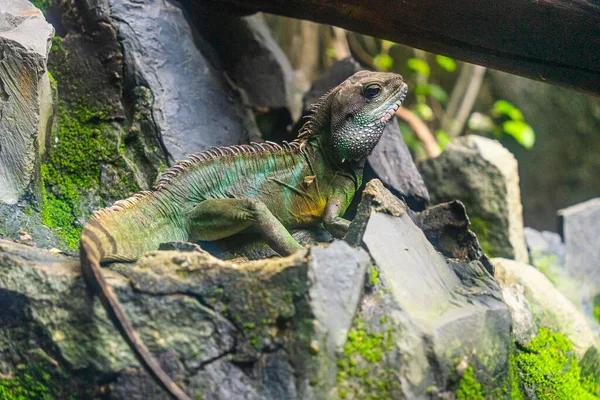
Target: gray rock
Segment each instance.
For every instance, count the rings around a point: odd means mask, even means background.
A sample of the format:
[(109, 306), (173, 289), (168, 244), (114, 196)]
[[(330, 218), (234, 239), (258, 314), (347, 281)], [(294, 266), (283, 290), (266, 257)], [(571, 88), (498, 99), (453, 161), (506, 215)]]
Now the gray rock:
[[(541, 272), (551, 281), (555, 288), (577, 307), (578, 311), (581, 312), (588, 317), (588, 322), (598, 329), (598, 326), (594, 316), (594, 306), (593, 301), (595, 295), (600, 292), (600, 288), (594, 282), (593, 277), (582, 279), (574, 274), (566, 268), (565, 264), (566, 252), (566, 246), (563, 242), (559, 234), (547, 231), (539, 231), (526, 227), (524, 230), (525, 236), (530, 256), (531, 264)], [(594, 251), (594, 246), (590, 249), (586, 247), (583, 251)]]
[[(242, 259), (249, 260), (255, 260), (278, 256), (278, 255), (267, 243), (260, 235), (249, 233), (243, 233), (216, 241), (197, 243), (200, 247), (216, 257), (226, 260), (238, 260)], [(333, 239), (331, 235), (323, 229), (317, 227), (310, 229), (292, 230), (290, 234), (302, 245), (317, 245), (331, 242)]]
[[(456, 360), (465, 358), (486, 392), (502, 386), (502, 382), (509, 379), (506, 373), (511, 337), (510, 333), (511, 317), (507, 306), (502, 300), (499, 286), (479, 260), (449, 265), (443, 256), (436, 251), (425, 235), (404, 211), (406, 206), (396, 199), (377, 181), (371, 181), (366, 186), (356, 219), (352, 222), (349, 237), (354, 240), (360, 236), (379, 272), (374, 290), (364, 298), (359, 314), (364, 331), (386, 332), (392, 345), (385, 348), (385, 355), (382, 359), (383, 369), (396, 371), (390, 387), (396, 387), (396, 392), (380, 398), (396, 398), (401, 394), (406, 398), (424, 399), (432, 385), (446, 391), (456, 373)], [(345, 390), (356, 390), (356, 384), (347, 382)]]
[(459, 199), (465, 205), (470, 217), (471, 227), (476, 234), (485, 253), (491, 256), (502, 256), (524, 262), (529, 261), (523, 233), (522, 206), (520, 200), (518, 169), (517, 163), (512, 154), (496, 141), (475, 135), (470, 135), (456, 139), (449, 144), (441, 155), (436, 158), (427, 160), (420, 164), (419, 168), (429, 189), (433, 203), (446, 202)]
[(566, 254), (565, 255), (565, 264), (568, 274), (592, 289), (600, 293), (600, 198), (596, 198), (567, 208), (559, 211), (561, 234), (565, 243)]
[[(390, 190), (396, 195), (404, 198), (410, 207), (416, 210), (421, 210), (429, 204), (429, 193), (406, 145), (403, 141), (399, 126), (395, 118), (386, 127), (379, 142), (369, 157), (365, 167), (365, 181), (378, 177), (386, 186)], [(363, 69), (356, 61), (349, 57), (337, 63), (314, 82), (311, 88), (304, 98), (305, 115), (310, 110), (311, 104), (315, 104), (323, 94), (338, 85), (356, 72)]]
[(416, 225), (424, 232), (427, 238), (434, 247), (446, 257), (465, 263), (473, 261), (480, 261), (487, 271), (493, 275), (493, 266), (487, 256), (483, 253), (476, 236), (474, 232), (469, 229), (470, 223), (464, 204), (459, 201), (451, 201), (453, 202), (439, 204), (429, 208), (419, 213), (410, 214)]
[(525, 289), (521, 284), (516, 284), (511, 286), (505, 287), (502, 290), (503, 299), (508, 306), (511, 313), (512, 321), (512, 331), (515, 341), (521, 346), (526, 347), (535, 336), (537, 336), (537, 325), (535, 322), (529, 303), (525, 297)]
[(321, 337), (320, 341), (326, 345), (326, 349), (318, 349), (326, 353), (323, 369), (319, 375), (325, 384), (321, 383), (317, 391), (323, 393), (335, 383), (337, 371), (336, 364), (328, 361), (336, 359), (336, 355), (342, 353), (352, 321), (358, 307), (364, 285), (364, 279), (369, 261), (369, 255), (362, 249), (352, 249), (346, 242), (336, 241), (326, 248), (313, 247), (311, 251), (311, 258), (309, 270), (310, 289), (309, 289), (311, 309), (316, 319), (317, 326), (316, 331)]
[(212, 67), (196, 45), (196, 38), (181, 9), (174, 3), (164, 0), (150, 0), (143, 3), (132, 0), (94, 0), (90, 8), (97, 14), (96, 19), (108, 21), (116, 28), (119, 41), (123, 46), (126, 77), (132, 81), (132, 86), (147, 86), (153, 95), (152, 116), (169, 158), (170, 162), (184, 158), (187, 154), (214, 146), (231, 145), (245, 142), (248, 136), (244, 108), (238, 96), (227, 84), (219, 72)]
[(52, 112), (52, 102), (49, 79), (47, 73), (47, 59), (54, 33), (53, 27), (46, 22), (41, 11), (36, 8), (27, 0), (0, 0), (0, 47), (2, 54), (0, 61), (0, 202), (15, 204), (22, 195), (33, 178), (35, 165), (38, 156), (44, 152), (46, 132)]
[(549, 231), (538, 231), (529, 227), (524, 227), (524, 235), (532, 265), (540, 268), (540, 265), (546, 265), (551, 264), (562, 270), (565, 268), (565, 246), (559, 234)]
[[(335, 242), (328, 248), (313, 248), (290, 257), (240, 263), (222, 261), (192, 246), (177, 248), (190, 251), (157, 251), (148, 253), (135, 264), (113, 264), (104, 274), (139, 334), (166, 371), (191, 395), (208, 399), (237, 398), (260, 399), (292, 399), (325, 398), (336, 381), (336, 350), (343, 348), (351, 322), (360, 300), (368, 257), (364, 251), (352, 249), (345, 242)], [(69, 371), (74, 378), (60, 383), (54, 398), (88, 398), (103, 384), (106, 397), (112, 399), (164, 399), (164, 394), (141, 368), (108, 318), (98, 300), (90, 297), (79, 271), (79, 262), (75, 259), (0, 239), (0, 372), (7, 376), (19, 376), (19, 365), (32, 362), (32, 351), (44, 354), (59, 371)]]
[(0, 204), (0, 238), (9, 239), (27, 244), (34, 244), (39, 247), (48, 249), (55, 248), (64, 251), (69, 251), (66, 245), (57, 237), (56, 233), (42, 224), (39, 214), (30, 206), (22, 208), (17, 205), (12, 205)]
[(328, 91), (335, 87), (354, 74), (364, 68), (351, 57), (348, 57), (335, 63), (331, 68), (326, 71), (313, 82), (311, 88), (304, 96), (303, 102), (305, 111), (310, 110), (314, 104), (318, 103), (321, 96)]
[(509, 287), (519, 284), (524, 288), (524, 295), (529, 303), (535, 319), (542, 326), (561, 333), (567, 337), (573, 344), (575, 352), (581, 357), (590, 346), (597, 344), (592, 330), (581, 313), (564, 295), (555, 288), (551, 281), (535, 268), (529, 265), (511, 260), (496, 257), (493, 261), (496, 271), (495, 276), (501, 283), (503, 287)]
[(260, 125), (266, 138), (272, 139), (283, 138), (293, 122), (300, 117), (302, 110), (302, 94), (295, 84), (295, 73), (289, 61), (277, 42), (261, 14), (243, 17), (224, 12), (202, 9), (195, 11), (192, 21), (202, 36), (214, 49), (223, 68), (239, 88), (243, 90), (249, 103), (259, 114), (259, 120), (265, 122)]

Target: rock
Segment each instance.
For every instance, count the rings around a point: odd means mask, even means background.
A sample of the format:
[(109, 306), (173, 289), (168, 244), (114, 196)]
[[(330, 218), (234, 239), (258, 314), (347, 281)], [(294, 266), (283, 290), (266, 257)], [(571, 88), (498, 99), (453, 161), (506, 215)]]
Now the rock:
[(600, 198), (596, 198), (561, 210), (558, 213), (560, 220), (561, 234), (565, 243), (565, 266), (568, 274), (578, 281), (582, 282), (596, 293), (600, 292)]
[(487, 271), (493, 275), (493, 266), (487, 256), (483, 253), (476, 236), (469, 228), (470, 222), (466, 212), (465, 206), (459, 201), (453, 201), (449, 203), (443, 203), (429, 208), (419, 213), (412, 214), (411, 216), (416, 225), (424, 232), (427, 238), (434, 247), (446, 257), (454, 259), (464, 263), (472, 261), (480, 261)]
[(525, 289), (521, 284), (516, 284), (511, 286), (505, 287), (502, 290), (503, 299), (508, 306), (511, 313), (512, 321), (513, 322), (512, 329), (513, 336), (515, 340), (520, 346), (525, 347), (529, 344), (532, 339), (536, 336), (538, 331), (529, 303), (525, 297)]
[(569, 300), (555, 288), (553, 284), (537, 269), (529, 265), (511, 260), (496, 258), (492, 260), (496, 271), (495, 276), (501, 283), (503, 287), (510, 287), (518, 284), (523, 286), (525, 297), (528, 301), (534, 316), (540, 327), (544, 327), (563, 334), (571, 341), (579, 357), (583, 356), (584, 352), (591, 346), (596, 345), (596, 341), (593, 332), (587, 323), (585, 318)]
[(522, 207), (520, 201), (519, 181), (517, 163), (512, 154), (500, 145), (497, 141), (474, 135), (470, 135), (456, 139), (449, 144), (441, 155), (436, 158), (427, 160), (420, 164), (419, 168), (430, 192), (433, 203), (448, 202), (456, 199), (464, 203), (470, 216), (471, 226), (475, 232), (485, 253), (491, 256), (500, 256), (527, 263), (528, 257), (523, 234)]
[[(417, 210), (423, 210), (429, 203), (429, 193), (406, 145), (403, 141), (401, 132), (395, 117), (386, 127), (379, 142), (369, 157), (366, 164), (364, 182), (377, 177), (396, 195), (404, 198), (411, 208)], [(320, 97), (326, 92), (338, 85), (356, 72), (363, 69), (355, 60), (349, 57), (338, 62), (314, 82), (310, 90), (304, 96), (305, 116), (313, 104), (317, 103)]]
[(357, 72), (363, 69), (352, 57), (348, 57), (337, 62), (314, 81), (309, 91), (304, 95), (303, 102), (305, 111), (309, 111), (314, 104), (318, 103), (321, 96), (325, 93), (332, 89)]
[(0, 61), (0, 202), (15, 204), (23, 194), (33, 178), (37, 157), (44, 152), (49, 120), (52, 114), (52, 101), (49, 78), (47, 74), (47, 59), (54, 33), (53, 27), (47, 23), (41, 11), (36, 8), (27, 0), (0, 0), (0, 47), (2, 54)]
[(368, 254), (363, 249), (353, 250), (345, 241), (336, 241), (326, 248), (314, 247), (311, 251), (311, 267), (309, 271), (309, 278), (311, 282), (310, 294), (313, 311), (319, 322), (329, 333), (330, 349), (334, 352), (340, 351), (346, 340), (348, 328), (355, 313), (362, 292), (366, 268), (369, 262)]
[(557, 233), (546, 231), (539, 231), (526, 227), (524, 230), (526, 240), (532, 265), (545, 275), (552, 283), (556, 289), (560, 292), (571, 302), (576, 306), (579, 311), (588, 317), (588, 322), (594, 321), (593, 310), (593, 296), (599, 289), (594, 290), (593, 286), (582, 280), (574, 277), (565, 269), (565, 259), (566, 247), (561, 238)]
[[(279, 256), (267, 243), (260, 235), (249, 233), (242, 233), (230, 237), (215, 241), (207, 242), (199, 242), (200, 247), (216, 257), (226, 260), (255, 260)], [(290, 234), (302, 245), (316, 245), (328, 243), (333, 240), (332, 236), (328, 232), (321, 228), (292, 230)]]
[(337, 360), (337, 355), (342, 354), (348, 335), (353, 318), (356, 313), (361, 297), (364, 285), (364, 280), (370, 260), (368, 254), (362, 249), (354, 250), (344, 241), (336, 241), (326, 248), (313, 247), (310, 252), (311, 260), (308, 274), (310, 282), (310, 303), (312, 312), (316, 319), (316, 331), (320, 341), (327, 347), (318, 351), (323, 352), (327, 355), (322, 361), (319, 375), (325, 382), (316, 391), (316, 397), (321, 397), (335, 384), (337, 375), (337, 365), (330, 360)]
[(223, 12), (218, 12), (200, 7), (194, 11), (192, 22), (199, 31), (203, 39), (210, 43), (216, 52), (222, 67), (239, 88), (246, 94), (249, 105), (258, 113), (257, 119), (264, 137), (270, 140), (288, 138), (292, 122), (301, 117), (302, 107), (302, 94), (295, 84), (295, 73), (288, 59), (274, 37), (261, 14), (242, 17)]
[(369, 252), (378, 272), (371, 277), (372, 291), (364, 297), (350, 337), (375, 335), (372, 339), (382, 337), (381, 359), (375, 367), (354, 358), (357, 370), (365, 367), (366, 371), (360, 373), (371, 379), (384, 371), (393, 375), (385, 380), (389, 390), (385, 393), (369, 391), (365, 381), (351, 375), (337, 388), (354, 393), (354, 398), (366, 398), (365, 392), (376, 398), (425, 398), (433, 385), (444, 392), (452, 388), (452, 380), (456, 375), (457, 360), (466, 357), (466, 363), (474, 369), (477, 378), (488, 392), (501, 385), (508, 378), (506, 374), (510, 341), (510, 311), (502, 299), (499, 286), (479, 260), (448, 264), (444, 257), (436, 251), (423, 232), (413, 222), (406, 211), (406, 206), (387, 191), (379, 181), (374, 180), (367, 184), (355, 219), (352, 223), (348, 237), (351, 242), (362, 242)]
[(29, 238), (36, 246), (47, 249), (54, 248), (59, 248), (63, 251), (70, 251), (53, 231), (43, 225), (38, 213), (35, 212), (31, 206), (23, 207), (16, 205), (12, 205), (0, 204), (0, 238), (5, 238), (13, 240), (23, 240), (25, 235), (21, 233), (24, 229), (30, 238)]
[[(135, 264), (114, 264), (104, 273), (136, 329), (167, 372), (191, 395), (209, 399), (227, 398), (288, 399), (323, 398), (336, 381), (336, 350), (344, 346), (351, 321), (359, 302), (368, 260), (366, 253), (339, 241), (326, 248), (313, 248), (290, 257), (256, 261), (241, 264), (221, 261), (191, 246), (192, 251), (157, 251), (148, 253)], [(110, 399), (161, 398), (165, 396), (140, 367), (108, 318), (98, 300), (89, 296), (76, 259), (0, 239), (0, 370), (4, 376), (19, 376), (20, 366), (32, 363), (32, 349), (44, 353), (60, 371), (68, 371), (74, 378), (51, 393), (56, 398), (80, 397), (89, 398), (104, 384), (103, 396)], [(80, 387), (85, 381), (87, 393)]]
[(145, 86), (149, 88), (153, 97), (152, 116), (170, 162), (183, 159), (187, 154), (214, 146), (231, 145), (245, 142), (248, 136), (244, 108), (240, 100), (217, 70), (213, 68), (196, 45), (197, 38), (181, 10), (176, 4), (163, 0), (152, 0), (141, 3), (131, 0), (114, 0), (104, 1), (96, 0), (91, 2), (90, 10), (95, 13), (95, 18), (100, 21), (109, 21), (116, 29), (119, 41), (123, 47), (126, 77), (131, 86)]
[(549, 231), (538, 231), (529, 227), (524, 227), (524, 235), (528, 250), (531, 264), (539, 268), (543, 266), (551, 264), (561, 270), (564, 270), (565, 266), (565, 246), (559, 234)]

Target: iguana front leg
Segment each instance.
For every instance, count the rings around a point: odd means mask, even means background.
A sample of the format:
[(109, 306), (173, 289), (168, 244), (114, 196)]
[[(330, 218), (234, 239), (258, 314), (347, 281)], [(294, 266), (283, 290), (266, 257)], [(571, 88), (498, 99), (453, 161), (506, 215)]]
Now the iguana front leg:
[(347, 203), (346, 194), (341, 192), (336, 192), (328, 201), (323, 216), (323, 224), (325, 229), (333, 236), (341, 239), (345, 237), (349, 229), (350, 221), (339, 216), (344, 213)]
[(262, 201), (254, 199), (210, 199), (202, 202), (193, 209), (189, 216), (190, 226), (190, 240), (216, 240), (230, 236), (252, 227), (256, 228), (262, 235), (272, 249), (283, 256), (292, 254), (304, 248), (296, 241), (282, 224), (270, 211)]

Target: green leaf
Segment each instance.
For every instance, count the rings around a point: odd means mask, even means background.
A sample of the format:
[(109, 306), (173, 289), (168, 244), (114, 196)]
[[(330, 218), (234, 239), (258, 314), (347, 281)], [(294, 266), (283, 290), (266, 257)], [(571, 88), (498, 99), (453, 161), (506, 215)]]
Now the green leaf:
[(451, 58), (444, 56), (440, 55), (436, 55), (436, 62), (445, 70), (449, 72), (454, 72), (456, 69), (456, 62)]
[(414, 111), (422, 120), (426, 121), (430, 121), (434, 119), (434, 117), (432, 109), (425, 103), (419, 103), (414, 105)]
[(436, 99), (441, 103), (443, 104), (447, 103), (448, 99), (448, 96), (445, 90), (439, 86), (434, 84), (430, 84), (429, 87), (431, 96)]
[(436, 99), (441, 103), (445, 104), (448, 100), (448, 96), (446, 92), (440, 86), (433, 84), (425, 84), (417, 83), (414, 88), (414, 94), (418, 96), (430, 96)]
[(374, 64), (377, 70), (382, 71), (388, 71), (393, 65), (393, 59), (387, 54), (379, 54), (374, 57)]
[(505, 133), (510, 135), (520, 144), (527, 149), (531, 149), (535, 142), (535, 134), (533, 130), (529, 125), (522, 121), (516, 121), (510, 120), (504, 122), (502, 126)]
[(407, 64), (408, 68), (414, 71), (419, 74), (426, 76), (424, 77), (429, 77), (430, 73), (430, 68), (429, 64), (425, 61), (421, 59), (415, 58), (410, 58), (407, 60)]
[(326, 50), (326, 55), (330, 57), (335, 58), (336, 56), (336, 52), (334, 48), (330, 47), (329, 46)]
[(442, 151), (446, 146), (448, 144), (452, 141), (452, 139), (446, 132), (442, 130), (439, 130), (435, 132), (435, 136), (439, 146)]
[(494, 116), (498, 117), (502, 115), (506, 116), (512, 120), (517, 121), (523, 121), (523, 115), (519, 109), (512, 104), (504, 100), (497, 100), (494, 104), (493, 108), (493, 112)]

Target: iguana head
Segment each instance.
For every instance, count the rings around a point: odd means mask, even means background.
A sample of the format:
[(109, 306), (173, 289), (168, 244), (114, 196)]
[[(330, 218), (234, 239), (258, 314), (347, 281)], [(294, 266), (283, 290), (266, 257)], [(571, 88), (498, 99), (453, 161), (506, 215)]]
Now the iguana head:
[(311, 121), (307, 124), (310, 131), (315, 134), (323, 133), (328, 134), (330, 143), (333, 147), (339, 161), (362, 161), (369, 155), (380, 139), (386, 124), (392, 117), (400, 106), (407, 93), (407, 86), (400, 75), (391, 73), (359, 71), (324, 96), (316, 107)]

